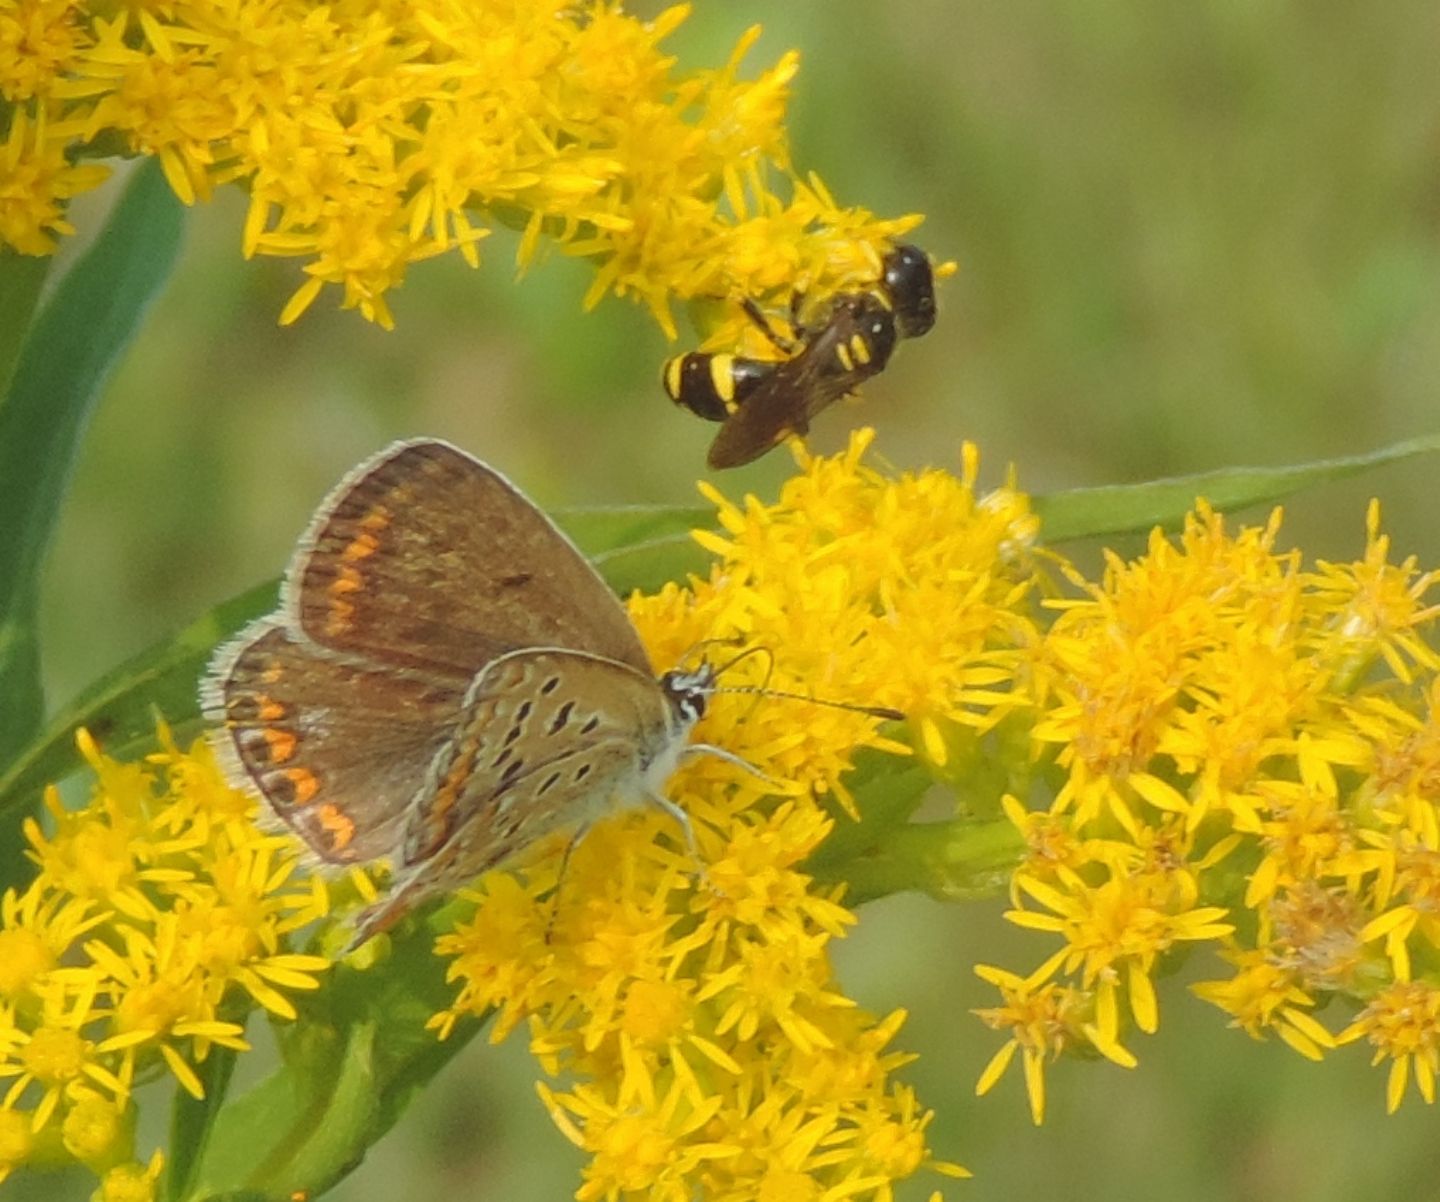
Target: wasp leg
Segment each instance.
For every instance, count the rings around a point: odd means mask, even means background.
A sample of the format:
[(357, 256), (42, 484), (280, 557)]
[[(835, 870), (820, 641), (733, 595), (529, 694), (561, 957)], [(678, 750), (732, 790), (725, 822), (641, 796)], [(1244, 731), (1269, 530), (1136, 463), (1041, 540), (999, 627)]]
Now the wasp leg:
[(744, 312), (774, 346), (786, 356), (792, 356), (797, 351), (797, 342), (778, 333), (753, 298), (745, 297), (740, 303)]

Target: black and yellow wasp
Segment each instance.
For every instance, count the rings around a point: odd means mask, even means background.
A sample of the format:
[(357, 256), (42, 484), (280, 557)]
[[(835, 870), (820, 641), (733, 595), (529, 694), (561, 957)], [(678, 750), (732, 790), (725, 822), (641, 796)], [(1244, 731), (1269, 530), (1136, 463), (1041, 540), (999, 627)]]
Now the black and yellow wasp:
[(791, 434), (805, 435), (813, 416), (885, 368), (898, 340), (921, 336), (933, 326), (936, 312), (933, 273), (928, 257), (914, 245), (897, 245), (885, 256), (881, 278), (867, 291), (841, 293), (831, 298), (819, 320), (807, 325), (800, 320), (800, 297), (792, 301), (791, 322), (794, 338), (781, 337), (752, 300), (742, 302), (748, 315), (787, 358), (769, 361), (723, 353), (692, 352), (667, 360), (661, 377), (670, 399), (704, 419), (722, 423), (706, 459), (711, 468), (735, 467), (756, 459)]

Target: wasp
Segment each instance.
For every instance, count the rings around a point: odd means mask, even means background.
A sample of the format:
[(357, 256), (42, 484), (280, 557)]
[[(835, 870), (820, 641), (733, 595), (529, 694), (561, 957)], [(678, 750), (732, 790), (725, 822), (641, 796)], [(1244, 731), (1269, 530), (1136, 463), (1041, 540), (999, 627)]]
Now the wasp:
[(924, 252), (913, 245), (897, 245), (884, 257), (881, 278), (867, 291), (836, 294), (817, 321), (801, 323), (799, 295), (792, 300), (790, 321), (795, 338), (781, 337), (751, 299), (742, 302), (746, 312), (785, 357), (776, 361), (722, 353), (691, 352), (668, 360), (661, 379), (670, 398), (704, 419), (722, 423), (706, 459), (711, 468), (735, 467), (756, 459), (791, 434), (805, 435), (813, 416), (884, 369), (899, 339), (922, 336), (933, 326), (936, 312), (932, 267)]

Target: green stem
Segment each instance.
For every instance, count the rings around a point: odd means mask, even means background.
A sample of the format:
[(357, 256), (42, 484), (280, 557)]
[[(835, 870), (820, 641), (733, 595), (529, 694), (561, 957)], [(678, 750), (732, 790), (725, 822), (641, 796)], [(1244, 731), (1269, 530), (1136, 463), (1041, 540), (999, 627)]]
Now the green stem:
[(1023, 838), (1008, 821), (953, 820), (944, 822), (909, 824), (890, 829), (868, 847), (847, 860), (815, 867), (817, 881), (843, 882), (848, 886), (846, 898), (852, 905), (903, 891), (918, 890), (948, 901), (994, 896), (1004, 887), (1024, 851)]

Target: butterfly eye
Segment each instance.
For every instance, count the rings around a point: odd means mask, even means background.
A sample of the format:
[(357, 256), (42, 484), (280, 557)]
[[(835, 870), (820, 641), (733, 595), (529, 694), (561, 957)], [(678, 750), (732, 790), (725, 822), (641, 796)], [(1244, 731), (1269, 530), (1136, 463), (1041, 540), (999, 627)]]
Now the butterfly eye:
[(707, 663), (697, 670), (692, 672), (673, 670), (666, 673), (658, 680), (661, 688), (681, 718), (688, 723), (695, 723), (705, 714), (709, 697), (715, 690), (714, 680), (715, 676), (714, 669)]

